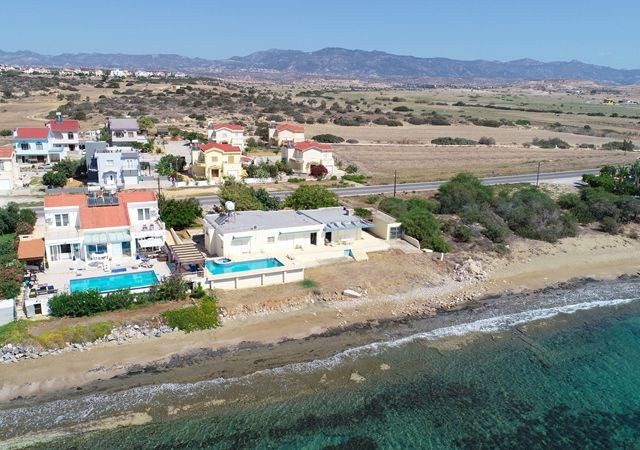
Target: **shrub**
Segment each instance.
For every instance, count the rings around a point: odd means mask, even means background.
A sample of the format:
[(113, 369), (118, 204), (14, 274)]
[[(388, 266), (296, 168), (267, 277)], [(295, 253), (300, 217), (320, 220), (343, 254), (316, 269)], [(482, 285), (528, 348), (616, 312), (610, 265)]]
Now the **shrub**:
[(537, 138), (533, 138), (532, 144), (538, 147), (548, 149), (558, 148), (563, 149), (567, 149), (571, 146), (566, 142), (559, 138), (543, 139)]
[(579, 148), (586, 149), (594, 149), (596, 148), (595, 144), (591, 144), (584, 143), (580, 144), (579, 143)]
[(484, 228), (481, 233), (490, 240), (495, 243), (504, 243), (509, 235), (509, 231), (508, 228), (497, 223), (493, 222), (488, 222), (484, 224)]
[(408, 211), (408, 207), (405, 201), (399, 198), (395, 197), (386, 197), (379, 202), (378, 208), (382, 211), (396, 218), (398, 218), (404, 214)]
[(621, 225), (615, 217), (608, 216), (602, 219), (601, 224), (601, 230), (610, 234), (618, 234), (621, 229)]
[(567, 193), (559, 196), (557, 203), (562, 209), (569, 210), (573, 208), (579, 204), (581, 200), (577, 194), (571, 193)]
[(482, 185), (481, 181), (476, 177), (469, 173), (460, 173), (455, 176), (448, 182), (443, 184), (439, 189), (437, 197), (440, 203), (440, 211), (443, 213), (456, 213), (462, 211), (463, 208), (476, 206), (483, 207), (489, 204), (493, 197), (493, 187)]
[(383, 117), (380, 117), (373, 120), (373, 123), (380, 125), (391, 126), (395, 127), (398, 126), (403, 126), (403, 123), (400, 121)]
[(495, 145), (496, 142), (494, 138), (490, 137), (484, 137), (484, 136), (479, 139), (478, 143), (482, 145)]
[(351, 139), (347, 139), (345, 142), (349, 144), (357, 144), (360, 142), (356, 139), (355, 139), (349, 138)]
[(431, 212), (436, 211), (437, 205), (430, 201), (426, 199), (418, 197), (412, 197), (406, 201), (407, 206), (408, 210), (412, 210), (417, 209), (426, 210)]
[(316, 165), (311, 165), (310, 170), (310, 175), (317, 179), (321, 179), (325, 177), (328, 173), (328, 169), (323, 165), (322, 164), (318, 164)]
[(331, 134), (319, 134), (321, 135), (316, 135), (312, 137), (312, 140), (323, 143), (339, 143), (344, 142), (344, 138)]
[(18, 321), (11, 322), (5, 325), (0, 326), (0, 346), (3, 346), (9, 343), (19, 343), (25, 340), (29, 336), (28, 330), (30, 321), (24, 320), (16, 320)]
[(105, 336), (111, 332), (112, 326), (112, 322), (98, 322), (91, 324), (82, 324), (67, 326), (62, 326), (52, 329), (46, 330), (39, 335), (35, 336), (35, 338), (39, 344), (48, 349), (64, 347), (68, 343), (75, 343), (92, 342)]
[(602, 145), (602, 149), (607, 150), (613, 150), (632, 151), (636, 148), (632, 141), (628, 140), (622, 141), (614, 141), (608, 142)]
[(367, 219), (373, 218), (372, 217), (372, 213), (369, 209), (360, 207), (358, 207), (354, 209), (354, 211), (355, 215), (362, 218)]
[(151, 302), (176, 301), (185, 299), (187, 295), (188, 286), (186, 281), (180, 276), (165, 277), (162, 282), (152, 286), (148, 294), (149, 299)]
[(355, 182), (356, 183), (365, 183), (366, 181), (366, 176), (362, 174), (347, 174), (342, 176), (342, 180)]
[(353, 164), (349, 164), (345, 169), (345, 172), (348, 174), (353, 174), (358, 172), (358, 168), (357, 165)]
[(443, 238), (438, 219), (429, 211), (424, 209), (413, 209), (403, 214), (400, 218), (404, 230), (406, 234), (415, 238), (420, 242), (422, 248), (429, 248), (438, 252), (448, 252), (450, 247), (447, 241)]
[(13, 131), (9, 129), (4, 129), (0, 130), (0, 136), (4, 137), (11, 136), (13, 135)]
[(531, 124), (531, 122), (529, 120), (525, 119), (519, 119), (517, 120), (516, 120), (515, 124), (523, 126), (530, 126)]
[(398, 112), (411, 112), (414, 110), (406, 106), (398, 106), (393, 108), (393, 111)]
[(199, 203), (195, 198), (179, 199), (165, 199), (163, 195), (159, 199), (159, 214), (162, 221), (166, 224), (167, 228), (183, 229), (191, 225), (196, 219), (202, 215), (202, 209)]
[(313, 280), (309, 279), (305, 279), (301, 281), (301, 285), (305, 288), (312, 289), (310, 288), (315, 288), (319, 285)]
[(459, 242), (469, 242), (472, 238), (473, 234), (472, 230), (468, 226), (462, 225), (458, 225), (453, 231), (452, 235), (455, 240)]
[(179, 329), (189, 333), (193, 331), (215, 328), (219, 325), (218, 311), (215, 298), (208, 296), (202, 298), (198, 305), (186, 307), (178, 309), (166, 311), (161, 314), (165, 320), (170, 327)]
[(48, 171), (50, 172), (45, 173), (42, 179), (43, 184), (50, 187), (64, 187), (67, 182), (67, 177), (64, 173), (60, 172), (52, 171)]
[(431, 140), (431, 143), (437, 145), (476, 145), (479, 143), (476, 141), (464, 138), (441, 137)]

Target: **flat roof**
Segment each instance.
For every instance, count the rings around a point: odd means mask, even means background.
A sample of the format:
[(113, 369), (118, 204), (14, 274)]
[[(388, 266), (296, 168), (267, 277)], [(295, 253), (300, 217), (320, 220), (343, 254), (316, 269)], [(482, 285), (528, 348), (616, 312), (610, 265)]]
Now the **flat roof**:
[(309, 226), (318, 226), (329, 227), (328, 231), (342, 229), (349, 227), (366, 227), (371, 225), (357, 216), (349, 214), (348, 209), (341, 207), (329, 207), (325, 208), (298, 211), (292, 210), (266, 211), (242, 211), (231, 214), (212, 214), (205, 216), (205, 220), (212, 226), (223, 233), (245, 232), (259, 230), (282, 229)]
[(231, 215), (223, 214), (211, 214), (205, 216), (205, 220), (212, 226), (222, 232), (237, 232), (276, 229), (306, 226), (319, 225), (318, 222), (303, 214), (297, 211), (291, 210), (282, 210), (278, 211), (243, 211), (235, 212)]

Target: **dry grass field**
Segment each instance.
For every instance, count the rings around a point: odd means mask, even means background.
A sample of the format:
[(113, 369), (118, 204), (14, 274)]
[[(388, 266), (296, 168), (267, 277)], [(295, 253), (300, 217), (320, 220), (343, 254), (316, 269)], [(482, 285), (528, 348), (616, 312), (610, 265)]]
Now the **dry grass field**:
[(353, 163), (357, 165), (362, 173), (372, 177), (367, 181), (371, 184), (388, 183), (393, 182), (394, 170), (397, 170), (399, 182), (446, 180), (460, 171), (469, 171), (481, 177), (532, 173), (536, 172), (538, 162), (542, 161), (541, 168), (542, 172), (563, 171), (596, 168), (606, 164), (615, 165), (632, 163), (637, 157), (637, 153), (632, 152), (574, 149), (563, 150), (553, 149), (494, 147), (460, 147), (452, 146), (442, 147), (407, 145), (336, 145), (336, 156), (344, 166)]

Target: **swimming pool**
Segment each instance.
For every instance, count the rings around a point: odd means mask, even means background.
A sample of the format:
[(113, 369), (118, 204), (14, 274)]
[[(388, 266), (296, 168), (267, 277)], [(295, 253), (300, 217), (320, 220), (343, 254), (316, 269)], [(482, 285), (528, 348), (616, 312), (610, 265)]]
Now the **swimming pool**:
[(212, 275), (216, 275), (264, 269), (280, 267), (285, 265), (276, 258), (264, 258), (266, 259), (261, 259), (237, 262), (233, 262), (222, 264), (218, 264), (212, 260), (206, 261), (206, 267)]
[(154, 271), (122, 273), (89, 278), (75, 279), (70, 280), (70, 292), (76, 292), (90, 290), (97, 290), (102, 293), (124, 289), (137, 289), (149, 287), (159, 282), (158, 277)]

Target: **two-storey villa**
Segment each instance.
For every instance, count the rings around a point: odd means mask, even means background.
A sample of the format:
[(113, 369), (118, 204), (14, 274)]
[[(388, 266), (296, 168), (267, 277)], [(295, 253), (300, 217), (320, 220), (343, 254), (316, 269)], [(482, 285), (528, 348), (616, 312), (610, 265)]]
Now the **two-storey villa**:
[(210, 123), (208, 127), (208, 138), (210, 142), (214, 142), (220, 144), (229, 144), (238, 147), (242, 150), (244, 150), (244, 126), (228, 123), (216, 124)]
[(85, 144), (87, 173), (87, 183), (94, 184), (109, 188), (116, 187), (127, 187), (134, 186), (139, 184), (139, 151), (131, 147), (109, 147), (106, 142), (88, 142)]
[(50, 163), (57, 162), (63, 159), (67, 156), (67, 151), (65, 147), (54, 148), (52, 144), (53, 132), (47, 127), (19, 127), (14, 132), (13, 139), (16, 152), (16, 160), (20, 163)]
[(55, 151), (75, 151), (79, 146), (80, 141), (79, 130), (79, 123), (77, 120), (63, 119), (61, 113), (57, 112), (56, 115), (56, 119), (50, 121), (45, 125), (52, 131), (51, 143)]
[(115, 193), (100, 190), (88, 194), (62, 194), (46, 196), (44, 202), (45, 230), (45, 248), (47, 261), (50, 265), (67, 260), (81, 260), (86, 261), (112, 259), (134, 256), (141, 251), (160, 248), (164, 245), (165, 226), (159, 217), (158, 203), (155, 193), (151, 191), (127, 191)]
[(269, 125), (268, 131), (269, 133), (269, 142), (273, 145), (280, 146), (294, 144), (305, 140), (304, 130), (304, 126), (296, 124), (290, 124), (286, 123), (282, 124), (278, 124), (272, 121)]
[(283, 150), (283, 156), (295, 171), (308, 174), (312, 166), (317, 165), (322, 165), (327, 168), (329, 176), (333, 173), (335, 168), (332, 145), (327, 143), (320, 143), (313, 141), (305, 141), (294, 144)]
[(4, 148), (0, 148), (0, 191), (9, 191), (17, 187), (19, 183), (19, 169), (15, 160), (15, 149), (12, 147), (8, 147)]
[(127, 118), (119, 119), (109, 118), (107, 124), (107, 128), (111, 136), (111, 141), (114, 145), (119, 144), (124, 144), (143, 143), (147, 141), (144, 135), (140, 133), (140, 129), (137, 120), (133, 118)]
[(242, 172), (242, 151), (239, 147), (228, 144), (219, 144), (214, 142), (206, 144), (196, 145), (192, 146), (192, 158), (191, 171), (193, 176), (200, 177), (204, 177), (211, 181), (220, 182), (225, 178), (240, 179)]

